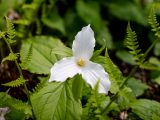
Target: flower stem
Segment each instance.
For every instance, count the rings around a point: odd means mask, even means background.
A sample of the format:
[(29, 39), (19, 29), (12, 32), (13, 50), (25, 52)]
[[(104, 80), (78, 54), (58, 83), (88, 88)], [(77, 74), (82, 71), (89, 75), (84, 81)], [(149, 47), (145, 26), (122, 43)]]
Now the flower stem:
[[(123, 89), (124, 86), (132, 75), (134, 74), (138, 67), (139, 66), (137, 66), (133, 67), (133, 68), (127, 77), (124, 81), (120, 86), (119, 90)], [(116, 94), (112, 97), (110, 101), (107, 105), (102, 112), (102, 114), (105, 114), (110, 106), (116, 99), (119, 93), (119, 92), (120, 91), (116, 92)], [(154, 39), (154, 41), (146, 51), (144, 54), (145, 58), (151, 50), (157, 42), (159, 39), (158, 37), (155, 41)]]
[[(30, 104), (32, 108), (31, 108), (33, 116), (34, 119), (35, 117), (32, 105), (30, 97), (30, 94), (28, 89), (26, 83), (22, 84), (24, 85), (24, 88), (28, 99), (29, 103)], [(22, 71), (19, 65), (17, 60), (15, 59), (14, 61), (15, 63), (19, 73), (22, 78), (23, 80), (24, 78), (24, 77), (22, 73)], [(9, 49), (10, 53), (14, 54), (14, 53), (11, 47), (9, 42), (8, 41), (4, 36), (3, 38), (5, 41)]]

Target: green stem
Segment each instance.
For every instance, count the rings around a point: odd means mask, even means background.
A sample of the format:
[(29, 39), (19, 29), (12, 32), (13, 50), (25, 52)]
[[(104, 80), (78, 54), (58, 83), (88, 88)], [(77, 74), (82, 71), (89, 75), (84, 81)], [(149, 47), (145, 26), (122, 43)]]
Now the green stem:
[(157, 42), (158, 40), (159, 42), (159, 38), (155, 39), (157, 40), (154, 40), (150, 47), (148, 48), (144, 54), (145, 58), (151, 50)]
[[(124, 81), (120, 86), (119, 90), (123, 89), (124, 86), (132, 75), (134, 74), (138, 67), (139, 66), (135, 66), (131, 71), (127, 77)], [(110, 106), (116, 99), (119, 93), (119, 91), (117, 92), (116, 93), (111, 99), (107, 106), (106, 106), (102, 112), (102, 114), (104, 114), (108, 111), (107, 110)], [(157, 38), (146, 51), (144, 54), (145, 58), (151, 50), (159, 39), (160, 38)]]
[[(138, 66), (135, 66), (127, 77), (124, 81), (120, 86), (119, 90), (124, 89), (123, 88), (124, 86), (132, 75), (133, 75), (136, 70), (137, 70)], [(102, 112), (102, 114), (106, 114), (105, 113), (110, 106), (116, 99), (119, 93), (119, 91), (112, 97), (112, 98), (108, 104), (104, 109)]]
[[(31, 104), (33, 117), (34, 119), (35, 117), (32, 105), (30, 97), (29, 91), (26, 84), (24, 82), (23, 86), (24, 84), (24, 88), (26, 92), (27, 97), (29, 101), (30, 106)], [(23, 80), (24, 78), (24, 77), (22, 73), (22, 71), (19, 65), (17, 60), (15, 58), (14, 62), (15, 61), (16, 66), (18, 69), (18, 71), (20, 75), (22, 78)], [(9, 49), (10, 53), (14, 54), (14, 53), (11, 47), (9, 42), (8, 41), (4, 36), (3, 38), (5, 41)]]

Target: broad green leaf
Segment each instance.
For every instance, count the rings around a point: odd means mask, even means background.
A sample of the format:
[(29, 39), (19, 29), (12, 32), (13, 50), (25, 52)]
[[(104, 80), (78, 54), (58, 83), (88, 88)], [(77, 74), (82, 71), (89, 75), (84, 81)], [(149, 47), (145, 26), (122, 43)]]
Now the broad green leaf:
[(160, 76), (158, 76), (154, 81), (160, 85)]
[(63, 34), (65, 34), (66, 33), (63, 19), (62, 19), (56, 10), (52, 11), (49, 15), (42, 18), (42, 22), (47, 26), (54, 29), (58, 30)]
[(106, 47), (109, 49), (113, 49), (114, 47), (113, 40), (112, 42), (112, 37), (109, 30), (105, 24), (102, 24), (101, 29), (100, 30), (96, 30), (95, 28), (97, 35), (96, 39), (99, 44), (102, 45), (106, 44)]
[(0, 9), (1, 13), (0, 11), (0, 17), (4, 17), (8, 11), (9, 9), (13, 8), (17, 5), (23, 4), (22, 3), (22, 1), (18, 0), (12, 0), (8, 2), (7, 0), (1, 0)]
[(160, 56), (160, 42), (156, 43), (156, 44), (154, 48), (154, 53), (156, 56)]
[(78, 31), (82, 30), (80, 29), (84, 26), (84, 22), (83, 24), (81, 19), (79, 19), (79, 17), (76, 12), (71, 9), (68, 9), (66, 12), (65, 16), (64, 17), (66, 32), (66, 36), (67, 34), (68, 39), (67, 43), (71, 46), (74, 38)]
[(134, 78), (130, 78), (127, 83), (128, 87), (129, 87), (133, 90), (132, 91), (135, 95), (137, 97), (143, 94), (145, 91), (146, 90), (150, 87), (149, 86), (141, 82), (142, 81)]
[(30, 104), (29, 106), (28, 103), (24, 103), (21, 101), (14, 98), (13, 98), (6, 93), (2, 92), (0, 92), (0, 107), (9, 107), (10, 111), (10, 112), (6, 114), (5, 118), (8, 120), (25, 120), (27, 118), (31, 117), (32, 115)]
[(100, 14), (100, 7), (98, 3), (96, 2), (92, 2), (86, 3), (88, 2), (84, 2), (81, 0), (77, 0), (76, 7), (78, 14), (84, 21), (96, 27), (95, 28), (95, 29), (100, 30), (101, 30), (101, 25), (102, 23), (101, 24), (102, 20)]
[(146, 120), (159, 120), (160, 118), (160, 111), (159, 113), (160, 107), (160, 103), (156, 101), (152, 100), (142, 99), (138, 100), (137, 100), (131, 104), (132, 112), (138, 115), (141, 119)]
[(11, 1), (5, 0), (1, 0), (0, 3), (0, 26), (1, 30), (4, 29), (2, 30), (7, 30), (4, 28), (6, 28), (4, 23), (4, 19), (3, 19), (5, 15), (7, 15), (8, 14), (8, 16), (12, 14), (9, 14), (7, 13), (10, 13), (12, 10), (13, 12), (13, 10), (15, 7), (20, 5), (21, 3), (22, 5), (22, 0), (9, 0)]
[(129, 54), (128, 52), (123, 50), (120, 50), (116, 52), (116, 56), (122, 60), (123, 61), (127, 63), (132, 64), (134, 65), (135, 63), (133, 56), (134, 55)]
[(39, 91), (38, 93), (34, 93), (31, 97), (31, 99), (33, 107), (34, 112), (36, 116), (37, 120), (80, 120), (81, 111), (81, 107), (79, 102), (78, 102), (74, 99), (72, 94), (70, 85), (66, 82), (62, 83), (55, 82), (53, 83), (54, 82), (50, 83)]
[(65, 57), (68, 56), (72, 56), (72, 50), (69, 48), (65, 46), (61, 47), (56, 47), (52, 49), (52, 53), (55, 54)]
[(154, 57), (150, 57), (149, 62), (150, 63), (155, 65), (160, 68), (160, 60), (158, 58)]
[(72, 91), (74, 99), (78, 101), (78, 99), (79, 101), (82, 96), (82, 93), (84, 81), (81, 76), (82, 75), (77, 74), (73, 79), (72, 86)]
[(114, 2), (107, 4), (106, 2), (106, 6), (109, 8), (109, 12), (116, 17), (123, 20), (130, 21), (134, 21), (138, 23), (143, 25), (147, 25), (147, 17), (144, 12), (142, 8), (141, 8), (137, 5), (133, 3), (129, 2), (131, 1), (128, 1), (124, 2)]
[(58, 39), (56, 38), (44, 36), (35, 36), (37, 37), (30, 38), (24, 41), (23, 42), (21, 48), (20, 55), (20, 59), (22, 63), (25, 61), (26, 57), (28, 57), (28, 52), (30, 48), (31, 44), (32, 46), (32, 56), (31, 54), (30, 59), (27, 64), (28, 64), (26, 69), (31, 72), (33, 73), (44, 74), (48, 74), (50, 73), (50, 69), (55, 62), (57, 61), (57, 57), (53, 54), (51, 52), (53, 48), (58, 48), (56, 47), (62, 48), (64, 47), (63, 43)]

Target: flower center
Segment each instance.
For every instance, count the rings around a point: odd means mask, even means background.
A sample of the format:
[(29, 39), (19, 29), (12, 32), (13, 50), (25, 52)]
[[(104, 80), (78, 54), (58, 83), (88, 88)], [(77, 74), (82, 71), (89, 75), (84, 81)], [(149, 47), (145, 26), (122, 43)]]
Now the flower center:
[(77, 65), (81, 67), (84, 67), (85, 65), (85, 60), (81, 58), (77, 60)]

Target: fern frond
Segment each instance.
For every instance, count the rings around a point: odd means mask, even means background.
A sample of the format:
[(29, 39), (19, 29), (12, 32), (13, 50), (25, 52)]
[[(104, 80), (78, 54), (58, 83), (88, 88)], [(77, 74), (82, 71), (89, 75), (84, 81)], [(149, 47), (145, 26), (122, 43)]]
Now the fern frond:
[(5, 36), (5, 32), (0, 31), (0, 39)]
[(156, 15), (154, 7), (152, 7), (150, 13), (148, 20), (148, 22), (151, 26), (152, 27), (152, 31), (154, 31), (156, 36), (159, 37), (160, 37), (160, 26), (158, 22), (157, 21)]
[(2, 86), (14, 87), (18, 87), (22, 85), (27, 81), (25, 80), (21, 77), (15, 80), (1, 85), (4, 85)]
[(144, 54), (141, 53), (141, 49), (139, 49), (138, 41), (137, 40), (137, 36), (134, 30), (133, 32), (132, 30), (129, 23), (128, 22), (127, 31), (127, 37), (124, 42), (125, 46), (130, 50), (129, 52), (133, 55), (134, 59), (138, 65), (142, 65), (145, 60)]
[[(95, 86), (93, 92), (95, 98), (95, 102), (97, 106), (97, 108), (101, 109), (100, 106), (100, 95), (98, 94), (100, 81), (99, 79)], [(100, 111), (99, 110), (99, 112), (100, 112)]]
[(17, 59), (19, 55), (19, 53), (10, 53), (7, 57), (3, 58), (2, 63), (8, 60), (11, 61), (13, 61)]
[[(36, 93), (38, 93), (46, 84), (47, 82), (48, 84), (47, 80), (48, 82), (48, 77), (38, 77), (39, 81), (41, 82), (39, 83), (31, 90), (33, 94)], [(32, 94), (31, 93), (31, 95), (32, 95)]]
[(17, 100), (17, 103), (13, 104), (12, 103), (12, 107), (16, 108), (17, 110), (22, 111), (27, 115), (33, 116), (32, 115), (31, 106), (27, 103), (25, 103), (19, 100)]
[[(32, 58), (32, 43), (29, 48), (28, 51), (21, 51), (22, 54), (24, 54), (24, 52), (27, 52), (27, 53), (25, 53), (27, 55), (25, 57), (23, 60), (21, 60), (22, 62), (20, 65), (22, 69), (25, 69), (26, 70), (28, 67), (30, 61), (31, 61), (31, 58)], [(22, 52), (23, 52), (23, 53)]]
[(41, 90), (44, 86), (44, 84), (43, 83), (39, 83), (35, 86), (36, 87), (32, 89), (32, 93), (36, 93)]
[(8, 106), (11, 110), (12, 112), (13, 107), (17, 112), (17, 110), (23, 112), (26, 116), (27, 117), (32, 116), (31, 107), (28, 103), (23, 102), (20, 100), (14, 98), (9, 95), (7, 94), (9, 93), (4, 92), (0, 92), (0, 106)]
[(16, 32), (14, 28), (14, 26), (12, 22), (9, 18), (6, 17), (7, 29), (7, 34), (8, 40), (10, 44), (15, 42), (15, 40), (13, 40), (16, 34)]

